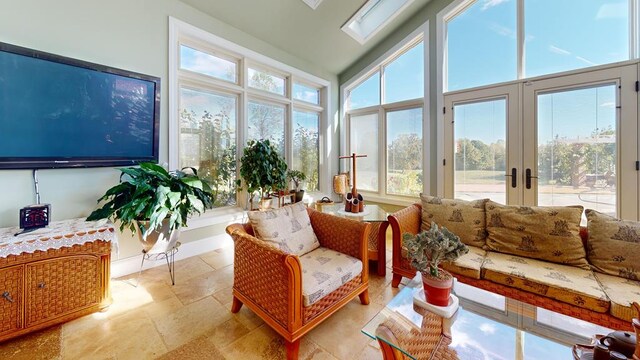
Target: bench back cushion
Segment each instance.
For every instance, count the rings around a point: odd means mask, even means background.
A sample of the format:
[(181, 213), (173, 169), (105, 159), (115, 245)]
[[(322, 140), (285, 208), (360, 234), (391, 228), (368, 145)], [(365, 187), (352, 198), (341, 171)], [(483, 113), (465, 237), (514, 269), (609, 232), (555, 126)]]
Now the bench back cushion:
[(482, 247), (485, 245), (486, 234), (485, 219), (485, 203), (488, 199), (470, 201), (446, 199), (421, 194), (422, 206), (421, 231), (429, 230), (431, 226), (431, 222), (435, 222), (439, 226), (443, 226), (456, 235), (460, 237), (461, 241), (467, 245)]
[(305, 205), (301, 202), (280, 208), (263, 211), (249, 211), (248, 216), (256, 237), (264, 241), (288, 254), (303, 255), (319, 247), (320, 245), (311, 225), (309, 216)]
[(580, 235), (580, 227), (581, 215), (583, 210), (582, 206), (553, 206), (543, 207), (509, 206), (500, 204), (489, 200), (486, 204), (486, 220), (488, 236), (487, 241), (487, 248), (493, 251), (537, 259), (589, 269), (585, 250)]
[(586, 212), (588, 223), (588, 232), (587, 251), (588, 259), (596, 271), (603, 273), (622, 277), (633, 280), (640, 280), (640, 222), (621, 220), (588, 208)]

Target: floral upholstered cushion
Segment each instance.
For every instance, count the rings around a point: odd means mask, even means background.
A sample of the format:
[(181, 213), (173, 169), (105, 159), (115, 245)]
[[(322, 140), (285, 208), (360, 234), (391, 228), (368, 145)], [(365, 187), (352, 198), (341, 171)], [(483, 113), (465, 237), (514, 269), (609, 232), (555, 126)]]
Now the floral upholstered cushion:
[(456, 275), (456, 274), (476, 279), (481, 279), (481, 267), (486, 255), (486, 251), (478, 247), (472, 246), (468, 246), (469, 252), (453, 262), (446, 262), (441, 264), (442, 268)]
[(611, 301), (611, 305), (610, 314), (615, 317), (624, 320), (629, 321), (633, 318), (637, 317), (637, 313), (631, 304), (635, 301), (636, 302), (640, 301), (640, 282), (631, 280), (625, 278), (597, 273), (594, 273), (605, 293)]
[(623, 277), (632, 280), (640, 281), (640, 222), (621, 220), (587, 208), (586, 212), (588, 223), (588, 236), (587, 254), (589, 261), (596, 271), (608, 274)]
[(589, 265), (586, 259), (586, 253), (580, 235), (580, 224), (583, 207), (579, 206), (553, 206), (543, 207), (507, 206), (489, 200), (486, 204), (486, 219), (488, 235), (487, 242), (488, 250), (569, 265), (578, 266), (589, 270)]
[(307, 253), (319, 247), (320, 245), (311, 225), (310, 219), (305, 206), (300, 202), (290, 206), (264, 211), (249, 211), (248, 216), (256, 237), (289, 254), (302, 255)]
[(445, 199), (421, 194), (422, 206), (422, 216), (421, 231), (429, 230), (431, 226), (431, 222), (435, 222), (439, 226), (443, 226), (453, 233), (460, 237), (461, 241), (466, 244), (478, 247), (484, 247), (486, 237), (485, 222), (485, 203), (488, 199), (472, 201), (457, 200)]
[(324, 297), (362, 273), (363, 266), (362, 262), (355, 258), (327, 248), (321, 247), (300, 257), (300, 261), (302, 270), (302, 287), (303, 305), (307, 307), (312, 305)]
[(563, 265), (506, 254), (497, 253), (488, 251), (482, 267), (482, 278), (493, 282), (513, 287), (597, 312), (605, 313), (609, 310), (609, 301), (592, 272), (576, 267)]

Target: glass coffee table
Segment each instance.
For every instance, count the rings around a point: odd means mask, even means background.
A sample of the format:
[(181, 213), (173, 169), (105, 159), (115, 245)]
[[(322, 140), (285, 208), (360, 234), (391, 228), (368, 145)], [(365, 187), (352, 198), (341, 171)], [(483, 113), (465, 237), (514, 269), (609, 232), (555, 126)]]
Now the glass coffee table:
[(401, 359), (405, 357), (412, 359), (542, 359), (546, 360), (561, 359), (572, 359), (571, 345), (577, 343), (590, 343), (594, 334), (608, 334), (611, 330), (596, 325), (524, 303), (461, 283), (456, 283), (454, 290), (460, 301), (460, 307), (451, 319), (444, 319), (424, 309), (413, 305), (413, 292), (423, 291), (421, 277), (419, 272), (379, 313), (364, 326), (362, 332), (373, 339), (378, 340), (385, 359)]
[(386, 231), (389, 225), (387, 218), (389, 214), (377, 205), (365, 205), (364, 212), (360, 213), (352, 213), (344, 211), (345, 206), (343, 202), (342, 204), (324, 205), (320, 208), (321, 212), (330, 214), (359, 221), (371, 223), (371, 229), (368, 241), (368, 259), (377, 261), (376, 268), (377, 274), (384, 277), (386, 273)]

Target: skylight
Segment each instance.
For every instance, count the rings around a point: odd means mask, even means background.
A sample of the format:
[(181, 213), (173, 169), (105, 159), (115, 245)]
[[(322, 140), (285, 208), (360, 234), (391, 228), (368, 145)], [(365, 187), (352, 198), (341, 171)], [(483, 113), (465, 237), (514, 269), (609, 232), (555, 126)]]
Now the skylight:
[(410, 5), (415, 0), (369, 0), (342, 26), (342, 30), (361, 44), (366, 42)]
[(314, 10), (318, 7), (323, 0), (301, 0)]

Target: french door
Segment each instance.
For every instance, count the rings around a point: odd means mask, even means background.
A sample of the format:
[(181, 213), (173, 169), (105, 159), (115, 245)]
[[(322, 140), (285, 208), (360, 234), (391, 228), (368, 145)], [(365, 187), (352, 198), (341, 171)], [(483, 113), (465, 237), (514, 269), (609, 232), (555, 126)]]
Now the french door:
[(635, 89), (639, 65), (633, 64), (539, 79), (445, 95), (445, 196), (465, 199), (488, 198), (508, 204), (541, 205), (579, 205), (626, 219), (638, 219), (638, 172), (635, 165), (638, 158), (638, 94)]

